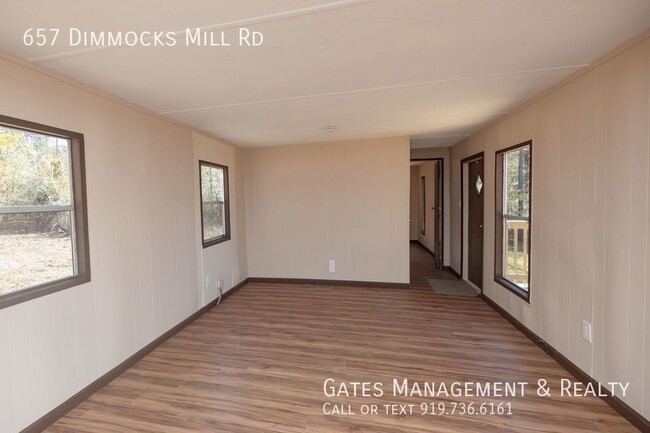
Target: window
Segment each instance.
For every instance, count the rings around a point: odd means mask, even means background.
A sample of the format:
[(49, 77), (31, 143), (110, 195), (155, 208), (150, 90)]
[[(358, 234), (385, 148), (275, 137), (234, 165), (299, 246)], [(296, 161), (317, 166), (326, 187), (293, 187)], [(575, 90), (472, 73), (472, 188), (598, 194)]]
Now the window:
[(84, 146), (83, 135), (76, 133), (0, 115), (0, 309), (90, 281), (89, 257), (85, 200)]
[(530, 267), (530, 220), (531, 198), (531, 156), (532, 142), (528, 141), (510, 148), (496, 152), (496, 184), (495, 267), (495, 280), (525, 300), (529, 301)]
[(200, 175), (201, 208), (202, 220), (202, 236), (204, 248), (230, 239), (230, 233), (228, 183), (228, 167), (204, 161), (199, 161)]

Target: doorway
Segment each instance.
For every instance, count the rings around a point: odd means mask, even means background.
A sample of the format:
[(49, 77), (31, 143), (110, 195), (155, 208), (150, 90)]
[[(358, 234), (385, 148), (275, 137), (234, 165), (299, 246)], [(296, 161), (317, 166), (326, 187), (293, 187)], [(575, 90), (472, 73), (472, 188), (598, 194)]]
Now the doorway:
[(411, 159), (411, 184), (410, 241), (418, 243), (433, 256), (436, 269), (443, 269), (444, 265), (444, 158), (439, 158)]
[(462, 208), (462, 260), (461, 273), (464, 279), (471, 283), (482, 292), (483, 284), (484, 214), (484, 157), (483, 152), (461, 160), (462, 196), (461, 204)]
[(416, 289), (431, 290), (430, 279), (437, 280), (443, 279), (457, 280), (457, 276), (449, 271), (449, 267), (444, 265), (444, 231), (445, 223), (444, 218), (445, 206), (444, 158), (411, 159), (410, 227), (410, 278), (411, 288)]
[(435, 165), (435, 177), (436, 181), (435, 184), (436, 190), (434, 198), (434, 204), (435, 226), (434, 239), (435, 249), (434, 253), (436, 260), (437, 269), (442, 269), (443, 265), (443, 240), (444, 236), (443, 229), (444, 220), (443, 215), (443, 197), (444, 193), (443, 186), (444, 182), (443, 175), (443, 162), (441, 161)]

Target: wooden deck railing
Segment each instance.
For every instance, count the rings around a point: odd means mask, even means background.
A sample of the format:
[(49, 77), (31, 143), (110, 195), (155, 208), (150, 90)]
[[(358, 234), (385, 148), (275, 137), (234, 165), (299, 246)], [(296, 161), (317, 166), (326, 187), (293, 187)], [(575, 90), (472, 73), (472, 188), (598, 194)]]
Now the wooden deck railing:
[(527, 287), (528, 283), (529, 267), (529, 250), (528, 246), (529, 238), (529, 220), (510, 219), (506, 218), (506, 230), (504, 254), (504, 263), (506, 263), (505, 278), (514, 283), (522, 286)]

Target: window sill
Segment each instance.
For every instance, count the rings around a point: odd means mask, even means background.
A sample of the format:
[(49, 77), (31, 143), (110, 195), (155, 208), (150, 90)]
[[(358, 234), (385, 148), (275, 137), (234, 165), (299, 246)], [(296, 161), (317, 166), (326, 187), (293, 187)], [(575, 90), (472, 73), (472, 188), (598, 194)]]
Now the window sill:
[(8, 307), (35, 299), (44, 296), (63, 290), (90, 282), (90, 277), (89, 273), (84, 275), (78, 275), (46, 283), (36, 286), (4, 294), (0, 296), (0, 309)]
[(500, 276), (496, 276), (494, 280), (496, 282), (504, 287), (528, 303), (530, 303), (530, 293), (517, 285), (506, 279)]
[(231, 239), (231, 235), (227, 235), (218, 238), (214, 238), (209, 240), (203, 241), (203, 247), (204, 249), (209, 247), (215, 245), (225, 242)]

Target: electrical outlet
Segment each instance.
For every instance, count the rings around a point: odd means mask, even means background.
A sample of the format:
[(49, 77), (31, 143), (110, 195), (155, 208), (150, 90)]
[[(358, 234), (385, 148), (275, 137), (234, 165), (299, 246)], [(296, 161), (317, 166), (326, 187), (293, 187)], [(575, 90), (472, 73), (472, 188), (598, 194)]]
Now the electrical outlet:
[(223, 280), (219, 279), (221, 280), (217, 280), (217, 289), (223, 289)]
[(582, 338), (590, 343), (592, 343), (592, 324), (584, 320), (582, 322)]
[(336, 268), (335, 264), (335, 260), (330, 260), (329, 263), (329, 271), (330, 273), (334, 273)]
[(205, 278), (205, 282), (204, 284), (206, 288), (210, 286), (212, 281), (212, 279), (211, 275), (206, 275)]

